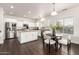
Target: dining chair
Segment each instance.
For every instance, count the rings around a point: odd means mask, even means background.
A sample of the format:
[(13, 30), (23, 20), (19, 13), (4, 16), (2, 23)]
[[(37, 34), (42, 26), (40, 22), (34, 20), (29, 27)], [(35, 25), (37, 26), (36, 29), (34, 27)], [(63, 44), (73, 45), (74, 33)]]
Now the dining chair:
[(46, 31), (43, 33), (44, 41), (46, 44), (50, 44), (48, 43), (53, 44), (56, 42), (53, 40), (51, 40), (51, 36), (50, 36), (46, 34), (51, 34), (51, 31)]
[(50, 32), (44, 32), (43, 35), (43, 46), (48, 45), (49, 47), (49, 54), (50, 52), (51, 44), (54, 48), (55, 46), (55, 41), (51, 39), (51, 36), (45, 35), (49, 33)]
[(53, 44), (55, 44), (55, 41), (51, 39), (51, 37), (47, 35), (44, 35), (44, 43), (52, 45)]
[(60, 48), (63, 46), (61, 45), (66, 45), (67, 47), (67, 49), (68, 53), (71, 45), (71, 36), (69, 35), (63, 35), (58, 42), (60, 44)]

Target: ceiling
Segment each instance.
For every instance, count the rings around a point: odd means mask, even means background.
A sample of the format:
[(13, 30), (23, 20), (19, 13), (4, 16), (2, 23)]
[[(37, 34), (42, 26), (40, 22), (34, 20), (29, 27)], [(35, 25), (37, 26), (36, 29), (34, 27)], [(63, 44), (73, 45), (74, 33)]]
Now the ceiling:
[[(19, 17), (27, 17), (25, 18), (37, 19), (41, 17), (45, 17), (45, 16), (50, 14), (51, 13), (53, 9), (53, 5), (50, 3), (0, 3), (0, 7), (2, 7), (3, 8), (5, 12), (4, 11), (5, 15), (11, 15)], [(79, 4), (77, 3), (56, 3), (55, 6), (55, 8), (57, 12), (62, 12), (60, 11), (64, 10), (75, 7), (75, 6), (79, 6)], [(15, 8), (10, 8), (11, 5), (15, 6), (13, 7)], [(25, 15), (26, 16), (24, 16), (24, 15)]]

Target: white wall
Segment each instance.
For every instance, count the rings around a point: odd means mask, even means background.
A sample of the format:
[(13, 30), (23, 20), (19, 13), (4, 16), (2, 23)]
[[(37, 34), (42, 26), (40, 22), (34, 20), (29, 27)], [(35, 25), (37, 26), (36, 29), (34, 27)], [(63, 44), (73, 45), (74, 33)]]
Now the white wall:
[(0, 43), (1, 45), (4, 41), (5, 36), (4, 35), (4, 25), (3, 14), (3, 8), (0, 8), (0, 32), (1, 30), (0, 35)]

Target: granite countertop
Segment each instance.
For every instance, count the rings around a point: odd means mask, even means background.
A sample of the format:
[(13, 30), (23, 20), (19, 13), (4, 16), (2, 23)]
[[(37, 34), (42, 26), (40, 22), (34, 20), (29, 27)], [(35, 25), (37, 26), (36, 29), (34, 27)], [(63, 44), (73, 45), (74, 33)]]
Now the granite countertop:
[(40, 30), (35, 30), (23, 29), (19, 29), (16, 31), (23, 32), (29, 32), (38, 31)]

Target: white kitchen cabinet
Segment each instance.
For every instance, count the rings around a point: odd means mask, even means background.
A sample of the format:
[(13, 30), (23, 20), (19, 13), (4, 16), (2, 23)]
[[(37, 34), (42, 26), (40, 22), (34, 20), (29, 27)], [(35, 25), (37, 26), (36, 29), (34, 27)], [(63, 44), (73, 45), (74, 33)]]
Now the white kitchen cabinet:
[(20, 43), (24, 43), (36, 40), (38, 39), (38, 31), (23, 31), (21, 32), (22, 31), (18, 32), (18, 39)]

